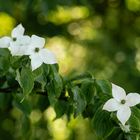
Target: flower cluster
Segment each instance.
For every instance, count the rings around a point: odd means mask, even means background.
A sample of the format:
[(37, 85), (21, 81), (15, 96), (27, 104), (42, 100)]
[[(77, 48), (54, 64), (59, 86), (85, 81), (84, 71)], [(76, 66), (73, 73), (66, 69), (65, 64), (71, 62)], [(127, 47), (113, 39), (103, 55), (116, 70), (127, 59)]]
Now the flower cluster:
[(51, 51), (46, 48), (43, 48), (45, 44), (45, 39), (41, 37), (34, 35), (31, 36), (31, 37), (27, 35), (24, 35), (25, 30), (23, 26), (20, 23), (18, 26), (13, 29), (11, 33), (11, 37), (6, 36), (1, 38), (0, 41), (0, 48), (8, 48), (13, 56), (18, 56), (29, 55), (29, 57), (31, 60), (32, 71), (33, 70), (34, 70), (41, 66), (43, 62), (44, 63), (49, 64), (53, 64), (57, 63), (56, 57), (55, 56)]
[(108, 110), (106, 111), (112, 112), (117, 111), (117, 117), (119, 121), (123, 124), (124, 127), (126, 122), (127, 122), (131, 115), (131, 112), (130, 107), (132, 107), (140, 103), (140, 95), (137, 93), (129, 93), (127, 96), (125, 90), (122, 88), (114, 84), (112, 84), (112, 92), (113, 98), (109, 99), (105, 104), (104, 103), (103, 110)]

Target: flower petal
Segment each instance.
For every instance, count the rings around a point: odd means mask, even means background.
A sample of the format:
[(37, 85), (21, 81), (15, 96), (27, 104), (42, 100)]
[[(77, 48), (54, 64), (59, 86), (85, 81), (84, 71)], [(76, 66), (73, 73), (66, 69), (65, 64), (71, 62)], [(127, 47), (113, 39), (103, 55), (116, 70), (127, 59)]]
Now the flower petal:
[(45, 48), (43, 49), (41, 49), (39, 53), (40, 56), (43, 62), (47, 64), (53, 64), (57, 63), (56, 57), (55, 57), (54, 53), (49, 50)]
[(41, 37), (34, 35), (32, 35), (31, 38), (31, 46), (34, 48), (40, 48), (40, 49), (44, 47), (45, 43), (45, 39)]
[(129, 93), (126, 97), (126, 104), (127, 102), (128, 106), (132, 107), (130, 106), (134, 106), (140, 103), (140, 94), (136, 93)]
[(120, 106), (119, 102), (118, 102), (113, 98), (109, 100), (104, 104), (103, 109), (104, 110), (106, 110), (110, 112), (119, 110)]
[(32, 71), (36, 69), (41, 66), (43, 62), (40, 57), (38, 53), (31, 55), (30, 56), (31, 61)]
[(45, 39), (41, 37), (34, 35), (32, 35), (31, 38), (31, 42), (26, 52), (27, 55), (32, 55), (38, 52), (35, 51), (36, 47), (37, 48), (40, 50), (44, 47), (45, 43)]
[(30, 43), (30, 37), (28, 36), (20, 36), (22, 37), (18, 37), (16, 41), (14, 41), (10, 42), (10, 45), (9, 50), (10, 50), (12, 55), (15, 56), (20, 56), (28, 54), (26, 52)]
[(124, 125), (125, 125), (126, 121), (130, 118), (131, 114), (131, 111), (129, 107), (125, 105), (121, 106), (121, 107), (117, 112), (117, 117), (120, 122)]
[(25, 30), (23, 26), (21, 25), (23, 24), (20, 24), (18, 25), (13, 29), (11, 34), (12, 38), (16, 38), (23, 35)]
[(0, 39), (0, 48), (8, 48), (10, 43), (11, 39), (10, 37), (3, 37), (1, 38)]
[(121, 100), (125, 100), (126, 98), (126, 93), (124, 89), (114, 84), (112, 84), (112, 94), (115, 99), (120, 102)]

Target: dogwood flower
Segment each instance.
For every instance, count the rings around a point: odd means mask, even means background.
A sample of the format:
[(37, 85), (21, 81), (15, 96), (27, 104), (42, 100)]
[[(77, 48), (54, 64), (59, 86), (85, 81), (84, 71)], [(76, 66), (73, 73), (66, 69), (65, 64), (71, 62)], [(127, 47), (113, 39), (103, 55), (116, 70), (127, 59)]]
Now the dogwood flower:
[(104, 103), (103, 110), (108, 110), (106, 111), (112, 112), (117, 111), (117, 117), (120, 122), (121, 122), (124, 126), (126, 122), (127, 122), (131, 115), (131, 112), (130, 107), (132, 107), (140, 103), (140, 95), (137, 93), (129, 93), (127, 96), (125, 90), (122, 88), (114, 84), (112, 84), (112, 94), (113, 98), (109, 99), (105, 104)]
[(30, 43), (30, 37), (25, 35), (24, 34), (25, 29), (23, 27), (20, 23), (19, 25), (16, 25), (18, 26), (14, 28), (11, 33), (11, 37), (7, 37), (7, 36), (1, 38), (0, 41), (0, 48), (9, 48), (9, 51), (10, 49), (12, 55), (15, 56), (20, 56), (24, 55), (27, 49), (27, 47)]
[(29, 56), (31, 60), (32, 71), (33, 70), (34, 70), (41, 66), (43, 63), (48, 64), (53, 64), (57, 63), (56, 57), (55, 56), (51, 51), (46, 48), (43, 48), (45, 44), (45, 39), (41, 37), (34, 35), (32, 35), (31, 38), (31, 42), (29, 46), (27, 51), (27, 55), (31, 55)]

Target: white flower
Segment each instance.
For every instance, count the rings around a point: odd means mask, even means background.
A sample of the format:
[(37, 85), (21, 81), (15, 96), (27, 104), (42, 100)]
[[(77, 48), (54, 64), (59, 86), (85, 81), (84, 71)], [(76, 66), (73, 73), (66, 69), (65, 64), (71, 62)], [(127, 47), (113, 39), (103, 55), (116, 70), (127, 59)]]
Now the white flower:
[(28, 46), (30, 43), (30, 38), (29, 36), (25, 36), (24, 33), (25, 30), (21, 24), (18, 25), (12, 30), (11, 37), (2, 37), (0, 40), (0, 48), (9, 48), (9, 51), (10, 49), (12, 55), (15, 56), (20, 56), (24, 55), (26, 51)]
[(11, 38), (6, 36), (1, 38), (0, 39), (0, 48), (8, 48), (10, 44), (11, 40)]
[(112, 84), (112, 92), (113, 98), (109, 99), (105, 104), (104, 103), (103, 110), (106, 110), (110, 112), (117, 111), (117, 117), (120, 122), (124, 125), (125, 125), (126, 121), (130, 118), (131, 114), (131, 112), (130, 107), (134, 106), (140, 103), (140, 95), (137, 93), (129, 93), (127, 96), (125, 90), (122, 88), (114, 84)]
[(29, 47), (28, 46), (27, 54), (31, 56), (29, 56), (31, 60), (32, 71), (33, 70), (34, 70), (41, 66), (43, 64), (41, 63), (52, 64), (58, 63), (57, 62), (55, 55), (49, 50), (45, 48), (43, 48), (45, 44), (45, 39), (35, 35), (32, 35), (31, 38), (31, 43)]

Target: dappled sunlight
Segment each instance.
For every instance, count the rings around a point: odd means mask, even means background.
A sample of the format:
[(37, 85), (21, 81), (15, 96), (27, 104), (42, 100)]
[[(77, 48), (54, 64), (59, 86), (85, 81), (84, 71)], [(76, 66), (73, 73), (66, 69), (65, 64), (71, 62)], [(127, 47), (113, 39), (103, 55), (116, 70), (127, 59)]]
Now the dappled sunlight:
[(135, 11), (140, 11), (140, 1), (138, 0), (125, 0), (127, 8), (130, 10)]
[(46, 16), (46, 20), (47, 20), (59, 25), (59, 24), (63, 24), (69, 22), (73, 20), (83, 19), (89, 16), (89, 12), (88, 8), (87, 8), (83, 6), (76, 6), (72, 7), (62, 6), (57, 6), (57, 10), (56, 11), (52, 11)]
[(30, 119), (33, 124), (36, 123), (41, 119), (42, 115), (41, 111), (39, 110), (32, 110), (31, 114), (30, 115)]
[(137, 69), (140, 73), (140, 37), (137, 37), (135, 41), (135, 45), (137, 49), (137, 50), (135, 58), (136, 66)]
[[(71, 134), (73, 130), (73, 133), (74, 131), (73, 136), (74, 136), (76, 140), (78, 139), (79, 140), (90, 140), (92, 139), (97, 140), (96, 135), (95, 136), (93, 129), (92, 131), (91, 129), (92, 133), (88, 130), (90, 130), (89, 125), (89, 121), (88, 119), (84, 119), (80, 116), (76, 118), (71, 118), (71, 120), (68, 124), (68, 128), (70, 128), (72, 131), (71, 130)], [(84, 135), (85, 134), (87, 135)]]
[(14, 28), (15, 24), (15, 19), (6, 13), (0, 12), (0, 36), (7, 35), (9, 35), (12, 29)]
[(66, 39), (62, 37), (52, 37), (54, 38), (47, 39), (47, 42), (46, 47), (51, 49), (56, 55), (58, 59), (60, 68), (60, 73), (65, 74), (67, 74), (73, 70), (78, 69), (82, 64), (82, 67), (78, 70), (81, 70), (82, 71), (84, 67), (85, 62), (83, 61), (86, 56), (86, 48), (85, 48), (79, 44), (72, 42), (70, 42)]
[[(92, 130), (92, 134), (89, 130), (90, 130), (89, 125), (89, 121), (88, 119), (84, 119), (80, 116), (76, 118), (71, 117), (70, 121), (68, 123), (67, 118), (65, 115), (59, 119), (56, 119), (55, 121), (55, 116), (56, 116), (53, 108), (51, 107), (49, 107), (44, 113), (44, 117), (48, 123), (48, 124), (47, 128), (48, 127), (51, 134), (53, 138), (53, 140), (67, 140), (72, 137), (73, 138), (77, 140), (90, 140), (94, 138), (94, 140), (96, 140), (96, 136), (94, 132)], [(86, 136), (85, 134), (86, 132)]]
[(48, 126), (46, 127), (48, 127), (51, 134), (53, 138), (53, 140), (64, 140), (68, 139), (69, 135), (70, 135), (70, 131), (67, 127), (67, 121), (66, 117), (63, 117), (59, 119), (55, 119), (56, 114), (55, 113), (53, 108), (51, 107), (49, 108), (44, 112), (44, 116), (47, 121), (48, 121)]
[(108, 62), (106, 66), (105, 66), (103, 70), (100, 70), (100, 71), (96, 73), (96, 77), (99, 78), (105, 78), (103, 79), (111, 78), (113, 75), (116, 69), (115, 63), (114, 65), (112, 62)]
[(53, 122), (52, 127), (53, 133), (52, 131), (54, 139), (55, 140), (64, 140), (68, 139), (70, 133), (67, 127), (67, 122), (64, 118), (62, 119), (58, 119)]
[(44, 111), (44, 119), (49, 121), (50, 122), (54, 120), (56, 116), (54, 109), (51, 107), (50, 107)]
[[(128, 91), (134, 91), (139, 94), (140, 66), (140, 0), (127, 0), (123, 1), (119, 0), (87, 0), (70, 1), (65, 0), (59, 1), (55, 0), (51, 1), (36, 0), (36, 1), (31, 0), (27, 1), (22, 0), (18, 1), (0, 1), (0, 37), (10, 35), (10, 33), (15, 26), (21, 23), (26, 29), (25, 35), (29, 35), (30, 38), (33, 34), (46, 39), (45, 47), (52, 51), (55, 55), (57, 59), (59, 68), (59, 73), (53, 73), (54, 65), (51, 68), (49, 61), (41, 61), (48, 65), (41, 65), (42, 68), (37, 67), (33, 74), (23, 75), (23, 80), (25, 77), (25, 86), (29, 86), (30, 92), (24, 93), (22, 95), (28, 94), (24, 100), (28, 103), (26, 107), (25, 101), (16, 104), (12, 101), (16, 101), (16, 94), (20, 94), (26, 90), (22, 87), (21, 80), (21, 76), (23, 71), (24, 63), (22, 59), (17, 60), (10, 57), (3, 58), (3, 49), (1, 55), (1, 62), (0, 70), (3, 75), (0, 75), (0, 88), (3, 90), (7, 86), (9, 92), (10, 87), (13, 95), (8, 97), (0, 93), (0, 118), (1, 122), (0, 129), (0, 136), (4, 139), (11, 138), (11, 140), (23, 140), (27, 139), (34, 140), (100, 140), (95, 132), (92, 122), (95, 118), (94, 116), (97, 110), (96, 103), (96, 99), (99, 100), (98, 97), (90, 98), (91, 95), (96, 95), (102, 90), (104, 90), (102, 94), (111, 92), (104, 86), (101, 88), (98, 82), (102, 79), (112, 82), (122, 86)], [(91, 83), (95, 82), (90, 92), (90, 78), (86, 78), (82, 75), (90, 73), (92, 78)], [(86, 110), (79, 109), (82, 111), (74, 119), (75, 107), (84, 108)], [(25, 73), (33, 67), (28, 59), (27, 70)], [(28, 78), (31, 78), (31, 86), (27, 85), (26, 84)], [(7, 43), (7, 47), (11, 45), (14, 41), (13, 36), (10, 43)], [(62, 102), (56, 104), (55, 99)], [(40, 60), (39, 59), (34, 59), (35, 63)], [(105, 94), (105, 98), (101, 103), (108, 98)], [(23, 47), (23, 42), (18, 43)], [(75, 86), (78, 90), (74, 93)], [(110, 133), (114, 133), (114, 129), (112, 129)], [(62, 115), (60, 118), (56, 118), (57, 116)], [(102, 123), (100, 124), (101, 128), (103, 128)], [(75, 78), (73, 75), (79, 75)], [(55, 113), (54, 107), (57, 108)], [(32, 43), (36, 42), (36, 38)], [(53, 60), (53, 64), (57, 62)], [(14, 70), (16, 72), (9, 73)], [(6, 81), (4, 85), (2, 81)], [(53, 108), (49, 106), (53, 104)], [(60, 108), (60, 112), (56, 111)], [(42, 46), (37, 45), (37, 48)], [(59, 95), (54, 95), (58, 92)], [(26, 41), (25, 42), (25, 46), (27, 46)], [(85, 79), (80, 80), (81, 77)], [(46, 60), (48, 58), (46, 54)], [(85, 99), (87, 100), (85, 105)], [(97, 117), (103, 115), (97, 115)], [(115, 129), (119, 127), (119, 124)]]
[(68, 27), (68, 31), (71, 35), (75, 36), (76, 39), (84, 40), (88, 39), (86, 40), (91, 40), (96, 38), (98, 34), (98, 31), (93, 28), (94, 25), (93, 25), (92, 21), (91, 21), (85, 20), (87, 21), (76, 22), (70, 23)]

